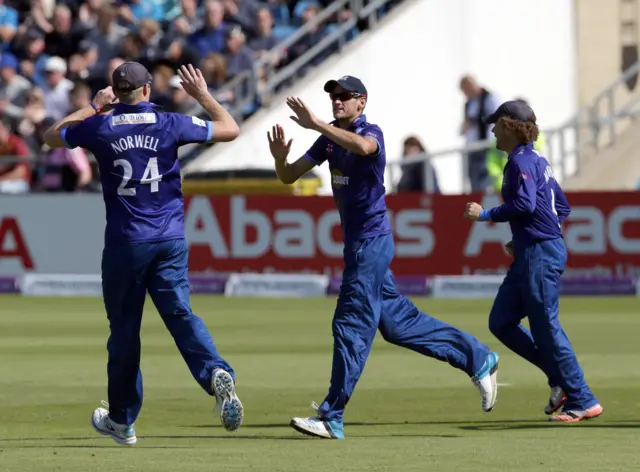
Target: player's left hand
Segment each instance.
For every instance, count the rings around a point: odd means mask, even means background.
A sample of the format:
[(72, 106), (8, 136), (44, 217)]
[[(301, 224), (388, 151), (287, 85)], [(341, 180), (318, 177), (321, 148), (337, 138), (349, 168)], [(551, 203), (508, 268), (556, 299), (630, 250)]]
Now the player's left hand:
[(94, 103), (101, 109), (108, 105), (118, 103), (118, 99), (116, 98), (111, 86), (109, 86), (99, 91), (98, 91), (93, 100)]
[(183, 65), (178, 69), (178, 74), (181, 80), (181, 84), (186, 93), (197, 100), (200, 100), (204, 97), (210, 96), (207, 84), (201, 71), (201, 70), (191, 64), (187, 66)]
[(289, 116), (292, 120), (302, 127), (308, 129), (315, 129), (319, 121), (303, 101), (298, 97), (288, 97), (286, 101), (288, 106), (295, 114), (295, 116)]
[(472, 219), (470, 220), (478, 221), (480, 217), (480, 214), (483, 209), (481, 205), (475, 202), (470, 202), (466, 204), (466, 209), (464, 214), (465, 218)]

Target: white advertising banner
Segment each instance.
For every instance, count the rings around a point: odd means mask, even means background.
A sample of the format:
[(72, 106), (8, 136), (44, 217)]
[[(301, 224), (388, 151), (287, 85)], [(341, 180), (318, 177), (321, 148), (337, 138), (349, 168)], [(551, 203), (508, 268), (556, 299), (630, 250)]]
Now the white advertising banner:
[(293, 298), (322, 297), (326, 295), (327, 287), (329, 283), (329, 277), (325, 275), (309, 274), (275, 274), (248, 273), (244, 274), (232, 274), (228, 279), (225, 290), (225, 296), (230, 297), (260, 297)]
[(100, 274), (48, 274), (44, 275), (36, 274), (25, 274), (20, 281), (20, 290), (23, 295), (28, 296), (40, 296), (81, 297), (98, 297), (102, 296), (102, 279)]
[(101, 253), (104, 239), (105, 211), (101, 195), (83, 195), (60, 195), (0, 196), (0, 275), (19, 275), (24, 273), (83, 274), (87, 273), (91, 274), (100, 273)]
[(433, 281), (432, 290), (432, 297), (437, 298), (494, 298), (497, 294), (498, 290), (504, 279), (504, 275), (464, 275), (462, 276), (436, 276)]

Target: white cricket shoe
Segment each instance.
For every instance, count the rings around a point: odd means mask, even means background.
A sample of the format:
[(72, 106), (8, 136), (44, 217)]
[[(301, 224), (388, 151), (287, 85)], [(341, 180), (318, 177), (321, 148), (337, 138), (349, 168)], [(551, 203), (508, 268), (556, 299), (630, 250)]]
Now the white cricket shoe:
[[(98, 433), (105, 436), (109, 436), (120, 445), (134, 445), (137, 441), (134, 425), (124, 425), (116, 423), (110, 420), (108, 410), (104, 408), (96, 408), (93, 413), (92, 418), (92, 426)], [(104, 401), (100, 402), (108, 408), (108, 403)]]
[(216, 398), (216, 409), (225, 430), (232, 432), (237, 430), (243, 422), (243, 405), (236, 394), (234, 382), (232, 377), (229, 373), (222, 369), (217, 369), (213, 372), (212, 379), (212, 389)]
[(472, 379), (472, 383), (476, 386), (480, 393), (482, 398), (482, 408), (485, 412), (489, 412), (494, 408), (497, 398), (498, 389), (497, 382), (497, 377), (499, 358), (498, 354), (494, 352), (489, 353), (485, 362), (477, 374)]
[(311, 436), (327, 439), (336, 439), (343, 440), (344, 436), (343, 423), (336, 421), (326, 421), (319, 417), (315, 416), (306, 418), (294, 417), (291, 421), (289, 425), (299, 432)]

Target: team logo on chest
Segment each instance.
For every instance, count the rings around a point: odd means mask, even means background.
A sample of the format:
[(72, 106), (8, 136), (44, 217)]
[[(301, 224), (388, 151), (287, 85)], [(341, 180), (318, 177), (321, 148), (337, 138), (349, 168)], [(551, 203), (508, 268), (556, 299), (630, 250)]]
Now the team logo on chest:
[(336, 169), (331, 169), (332, 183), (332, 188), (341, 188), (349, 185), (349, 176), (345, 176), (340, 170)]

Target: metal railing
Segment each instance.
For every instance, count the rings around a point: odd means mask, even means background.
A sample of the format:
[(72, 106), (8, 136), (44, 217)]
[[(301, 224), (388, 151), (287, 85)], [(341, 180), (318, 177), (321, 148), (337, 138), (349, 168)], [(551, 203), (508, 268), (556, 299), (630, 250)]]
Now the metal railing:
[[(380, 16), (380, 9), (396, 0), (337, 0), (319, 12), (317, 16), (277, 44), (261, 58), (255, 61), (252, 69), (242, 71), (213, 93), (214, 97), (231, 91), (235, 99), (228, 111), (240, 125), (247, 117), (246, 111), (254, 107), (269, 107), (270, 103), (269, 97), (275, 93), (283, 85), (295, 77), (301, 69), (310, 65), (316, 57), (335, 45), (340, 52), (348, 41), (348, 36), (360, 21), (364, 21), (367, 28), (376, 27)], [(337, 28), (330, 32), (318, 43), (288, 64), (281, 68), (274, 65), (274, 57), (286, 57), (287, 50), (300, 41), (335, 15), (341, 16), (347, 9), (350, 13), (350, 18), (340, 23)], [(183, 166), (203, 151), (205, 146), (193, 143), (180, 149), (179, 156)]]
[[(375, 27), (380, 16), (380, 9), (393, 0), (336, 0), (318, 13), (316, 17), (299, 28), (289, 36), (276, 45), (261, 58), (254, 62), (253, 69), (244, 71), (233, 77), (229, 82), (219, 89), (218, 93), (232, 91), (236, 99), (229, 111), (239, 124), (244, 121), (245, 111), (248, 107), (257, 104), (269, 107), (268, 97), (277, 91), (279, 87), (283, 85), (296, 76), (303, 67), (313, 66), (313, 62), (317, 57), (330, 48), (337, 46), (337, 51), (341, 50), (348, 41), (348, 34), (363, 20), (367, 28)], [(340, 22), (336, 28), (328, 33), (322, 40), (281, 68), (274, 65), (274, 57), (286, 57), (287, 50), (302, 40), (310, 33), (321, 27), (331, 18), (335, 15), (341, 17), (345, 11), (350, 11), (350, 16), (348, 20)]]
[[(425, 191), (429, 193), (434, 192), (432, 174), (434, 165), (438, 160), (456, 158), (460, 160), (460, 170), (463, 181), (457, 186), (464, 193), (469, 193), (471, 189), (468, 173), (468, 154), (479, 151), (488, 151), (495, 148), (495, 140), (487, 138), (487, 140), (475, 142), (469, 145), (458, 147), (402, 158), (398, 160), (388, 160), (387, 164), (389, 171), (389, 176), (395, 190), (399, 175), (405, 167), (420, 162), (431, 164), (424, 166), (424, 174)], [(572, 167), (576, 166), (579, 152), (577, 136), (578, 123), (574, 120), (570, 120), (562, 126), (543, 130), (547, 144), (546, 157), (552, 165), (556, 177), (561, 181), (572, 174)]]
[(627, 69), (606, 87), (592, 100), (591, 104), (580, 111), (578, 116), (587, 126), (589, 131), (586, 145), (596, 151), (616, 145), (618, 138), (640, 114), (638, 107), (640, 103), (640, 91), (636, 91), (636, 81), (640, 72), (640, 60)]
[[(557, 178), (561, 182), (566, 178), (579, 174), (581, 161), (586, 156), (616, 145), (620, 136), (640, 117), (640, 90), (636, 91), (635, 83), (640, 72), (640, 60), (631, 66), (602, 90), (591, 102), (563, 124), (555, 128), (543, 130), (547, 139), (547, 158), (552, 165)], [(388, 162), (389, 172), (394, 188), (402, 168), (417, 162), (427, 162), (432, 165), (425, 165), (425, 191), (433, 192), (432, 175), (432, 167), (435, 161), (452, 156), (460, 159), (463, 180), (461, 186), (463, 192), (468, 192), (470, 187), (467, 171), (469, 152), (492, 149), (496, 141), (486, 140), (467, 146), (449, 149)]]

